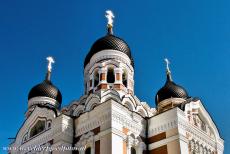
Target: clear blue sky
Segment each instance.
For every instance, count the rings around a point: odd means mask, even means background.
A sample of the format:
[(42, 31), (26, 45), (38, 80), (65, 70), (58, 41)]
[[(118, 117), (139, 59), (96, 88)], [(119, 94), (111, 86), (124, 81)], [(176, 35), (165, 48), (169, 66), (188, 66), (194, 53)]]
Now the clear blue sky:
[(0, 82), (1, 87), (0, 94), (1, 102), (0, 123), (0, 147), (8, 145), (7, 137), (15, 137), (17, 131), (21, 126), (24, 120), (24, 114), (27, 109), (27, 96), (30, 89), (36, 84), (43, 80), (46, 72), (46, 62), (45, 57), (52, 55), (57, 60), (53, 70), (52, 80), (59, 88), (63, 95), (63, 105), (69, 104), (71, 100), (78, 99), (83, 93), (83, 61), (93, 42), (100, 37), (105, 35), (106, 31), (106, 20), (104, 16), (104, 11), (109, 8), (115, 13), (114, 34), (126, 40), (131, 48), (135, 63), (135, 94), (143, 101), (148, 102), (150, 106), (155, 107), (154, 97), (157, 91), (165, 83), (165, 68), (163, 60), (166, 56), (170, 59), (173, 78), (175, 82), (185, 87), (191, 96), (196, 97), (200, 97), (206, 108), (219, 128), (221, 136), (225, 139), (225, 153), (230, 153), (230, 142), (229, 144), (230, 133), (229, 129), (230, 125), (229, 115), (230, 101), (230, 68), (230, 0), (195, 0), (191, 1), (185, 0), (165, 0), (155, 1), (151, 0), (141, 1), (125, 0), (127, 1), (115, 0), (110, 1), (106, 0), (86, 0), (82, 1), (70, 0), (66, 1), (54, 0), (41, 0), (37, 1), (31, 0), (21, 0), (19, 1), (13, 0), (8, 1), (0, 0), (0, 71), (1, 69)]

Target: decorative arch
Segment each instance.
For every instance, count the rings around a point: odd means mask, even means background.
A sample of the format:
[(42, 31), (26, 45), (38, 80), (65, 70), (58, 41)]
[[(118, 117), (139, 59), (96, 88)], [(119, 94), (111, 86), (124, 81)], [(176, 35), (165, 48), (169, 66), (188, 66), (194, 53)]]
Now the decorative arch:
[(85, 103), (85, 111), (89, 111), (93, 109), (93, 107), (94, 107), (99, 104), (100, 104), (100, 99), (98, 95), (92, 94), (87, 98), (87, 99)]
[(133, 95), (128, 94), (127, 96), (126, 94), (124, 98), (123, 96), (122, 103), (123, 106), (125, 102), (129, 102), (133, 104), (133, 109), (135, 109), (138, 105), (138, 104), (132, 96)]
[(126, 101), (126, 103), (125, 101), (123, 105), (129, 109), (130, 111), (134, 111), (135, 109), (135, 108), (132, 102), (128, 101)]
[(147, 117), (147, 113), (143, 107), (142, 106), (138, 106), (136, 110), (138, 114), (139, 113), (142, 117)]
[(78, 105), (76, 109), (74, 110), (73, 115), (74, 116), (78, 116), (83, 113), (84, 113), (84, 106), (82, 105)]
[(101, 103), (103, 103), (111, 99), (112, 99), (117, 102), (120, 103), (121, 103), (120, 94), (116, 91), (112, 89), (108, 90), (102, 93), (101, 99)]
[(79, 98), (81, 99), (77, 102), (80, 102), (77, 104), (85, 104), (86, 101), (88, 97), (88, 95), (85, 95)]

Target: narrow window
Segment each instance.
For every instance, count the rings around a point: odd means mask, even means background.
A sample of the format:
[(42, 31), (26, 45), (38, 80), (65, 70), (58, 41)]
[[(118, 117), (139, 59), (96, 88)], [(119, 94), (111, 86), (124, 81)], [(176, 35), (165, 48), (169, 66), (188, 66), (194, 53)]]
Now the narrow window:
[(135, 148), (131, 147), (131, 154), (136, 154), (136, 152)]
[(98, 85), (99, 81), (99, 75), (98, 71), (99, 70), (95, 71), (94, 76), (94, 87), (96, 87)]
[(124, 86), (127, 87), (127, 73), (124, 71), (122, 75), (122, 81)]
[(51, 122), (48, 123), (48, 128), (52, 127), (51, 126)]
[(115, 77), (113, 68), (109, 68), (107, 72), (107, 82), (110, 83), (114, 83), (115, 81)]
[(91, 154), (91, 148), (87, 148), (85, 152), (85, 154)]

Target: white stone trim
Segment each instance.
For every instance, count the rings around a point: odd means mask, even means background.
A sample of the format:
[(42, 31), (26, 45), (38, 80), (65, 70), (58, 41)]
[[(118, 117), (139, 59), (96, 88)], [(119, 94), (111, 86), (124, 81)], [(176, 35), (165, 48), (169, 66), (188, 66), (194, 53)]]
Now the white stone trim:
[(59, 107), (59, 102), (52, 98), (47, 97), (43, 96), (37, 96), (39, 97), (34, 97), (29, 100), (28, 103), (28, 107), (30, 107), (37, 104), (45, 105), (46, 104), (50, 104), (56, 107)]
[(179, 135), (175, 135), (170, 137), (169, 137), (165, 139), (158, 141), (154, 143), (149, 144), (149, 150), (152, 150), (162, 146), (167, 145), (167, 143), (171, 142), (175, 140), (179, 139)]

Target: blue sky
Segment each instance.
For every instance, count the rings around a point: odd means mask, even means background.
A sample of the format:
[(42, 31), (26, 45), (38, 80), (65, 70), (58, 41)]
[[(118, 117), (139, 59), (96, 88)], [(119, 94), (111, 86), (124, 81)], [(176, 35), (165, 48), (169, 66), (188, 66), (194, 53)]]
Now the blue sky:
[(141, 1), (125, 0), (127, 1), (114, 0), (110, 1), (106, 0), (88, 0), (82, 1), (70, 0), (66, 1), (56, 0), (43, 0), (35, 1), (27, 0), (13, 1), (15, 0), (8, 1), (0, 0), (0, 68), (1, 72), (0, 79), (1, 91), (0, 89), (1, 105), (0, 120), (1, 124), (0, 131), (0, 147), (5, 146), (9, 143), (7, 138), (14, 137), (24, 120), (24, 114), (27, 109), (27, 96), (30, 89), (44, 79), (47, 64), (45, 58), (50, 55), (54, 56), (56, 61), (54, 67), (52, 77), (53, 83), (57, 85), (61, 91), (63, 96), (63, 105), (69, 104), (72, 100), (77, 99), (83, 94), (83, 65), (84, 59), (94, 41), (106, 34), (106, 20), (104, 16), (105, 9), (112, 9), (116, 17), (114, 24), (114, 34), (126, 40), (131, 48), (135, 63), (135, 94), (143, 101), (148, 102), (150, 106), (155, 107), (154, 97), (157, 91), (165, 83), (165, 66), (163, 60), (166, 56), (171, 62), (171, 70), (174, 81), (186, 88), (190, 96), (200, 98), (208, 111), (219, 128), (221, 136), (225, 139), (225, 153), (230, 153), (229, 132), (230, 121), (228, 120), (230, 104), (230, 68), (230, 20), (229, 16), (230, 12), (230, 0), (195, 0), (191, 1), (185, 0), (167, 0), (155, 1), (151, 0)]

